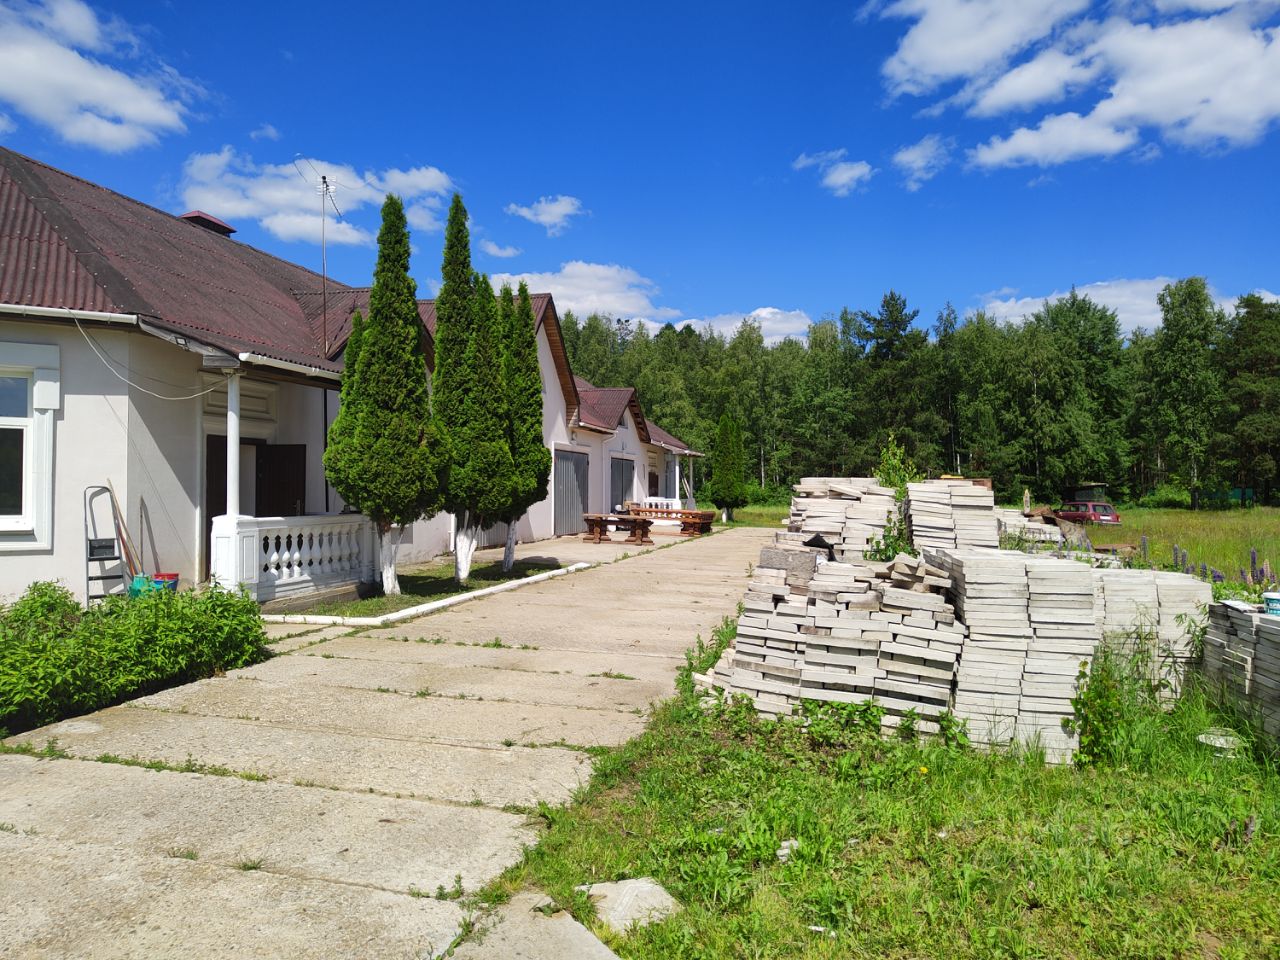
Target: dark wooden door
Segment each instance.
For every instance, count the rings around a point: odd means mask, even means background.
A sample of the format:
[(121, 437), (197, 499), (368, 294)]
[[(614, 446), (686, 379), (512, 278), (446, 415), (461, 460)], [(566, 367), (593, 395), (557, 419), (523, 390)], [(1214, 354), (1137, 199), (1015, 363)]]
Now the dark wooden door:
[(262, 517), (285, 516), (300, 516), (306, 513), (305, 495), (306, 487), (306, 444), (271, 445), (259, 446), (256, 452), (255, 514)]

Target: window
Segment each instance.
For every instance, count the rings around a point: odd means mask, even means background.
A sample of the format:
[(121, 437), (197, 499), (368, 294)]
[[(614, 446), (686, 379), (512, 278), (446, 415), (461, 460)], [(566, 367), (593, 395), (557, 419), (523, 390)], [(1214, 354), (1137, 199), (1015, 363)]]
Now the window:
[(51, 345), (0, 341), (0, 552), (19, 552), (50, 549), (52, 545), (54, 430), (56, 417), (61, 404), (59, 347)]
[(30, 529), (31, 485), (28, 478), (31, 462), (32, 421), (31, 416), (31, 375), (0, 372), (0, 529)]

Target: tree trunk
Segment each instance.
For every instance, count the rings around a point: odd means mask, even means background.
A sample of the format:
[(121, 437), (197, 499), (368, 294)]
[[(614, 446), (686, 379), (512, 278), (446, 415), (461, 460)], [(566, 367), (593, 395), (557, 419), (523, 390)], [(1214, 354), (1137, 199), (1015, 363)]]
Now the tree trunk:
[(470, 523), (469, 519), (460, 517), (455, 539), (455, 579), (460, 585), (465, 583), (470, 575), (472, 560), (478, 539), (479, 529)]
[(512, 521), (508, 526), (506, 544), (504, 550), (502, 565), (503, 572), (511, 572), (515, 561), (515, 551), (518, 521)]
[(391, 596), (397, 596), (401, 594), (396, 567), (396, 551), (403, 534), (403, 527), (391, 526), (384, 530), (379, 530), (379, 549), (382, 585), (384, 594)]

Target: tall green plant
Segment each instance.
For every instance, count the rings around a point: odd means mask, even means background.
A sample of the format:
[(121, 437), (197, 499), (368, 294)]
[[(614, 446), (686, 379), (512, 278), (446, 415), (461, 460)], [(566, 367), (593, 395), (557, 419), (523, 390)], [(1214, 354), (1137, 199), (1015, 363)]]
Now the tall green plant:
[(500, 299), (501, 360), (506, 399), (507, 444), (512, 460), (511, 500), (503, 518), (508, 524), (507, 541), (503, 559), (503, 571), (510, 571), (514, 563), (518, 521), (528, 508), (546, 498), (551, 468), (551, 454), (543, 440), (543, 396), (532, 302), (526, 283), (522, 281), (514, 298), (509, 284), (503, 286)]
[(425, 356), (416, 298), (416, 284), (409, 274), (410, 241), (401, 198), (389, 194), (383, 205), (377, 259), (368, 316), (355, 335), (344, 370), (339, 415), (331, 430), (331, 443), (324, 456), (327, 475), (345, 501), (370, 517), (379, 535), (382, 586), (387, 594), (401, 593), (395, 567), (395, 554), (404, 526), (439, 510), (445, 464), (432, 417)]
[(455, 576), (459, 583), (467, 581), (479, 533), (505, 517), (513, 500), (514, 468), (506, 434), (506, 396), (501, 355), (498, 305), (488, 278), (472, 273), (467, 213), (459, 194), (454, 195), (447, 224), (442, 269), (443, 283), (436, 301), (436, 344), (433, 409), (448, 442), (451, 457), (443, 505), (456, 517)]
[(721, 416), (711, 457), (711, 476), (708, 492), (711, 502), (722, 510), (723, 519), (727, 522), (733, 521), (733, 510), (747, 503), (747, 492), (744, 476), (744, 457), (740, 429), (736, 421), (726, 413)]

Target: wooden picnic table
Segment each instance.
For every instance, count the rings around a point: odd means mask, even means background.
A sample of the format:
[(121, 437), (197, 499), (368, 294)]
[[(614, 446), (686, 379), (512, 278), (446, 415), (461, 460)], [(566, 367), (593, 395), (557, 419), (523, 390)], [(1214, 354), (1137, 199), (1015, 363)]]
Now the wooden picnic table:
[(640, 545), (653, 543), (650, 533), (653, 523), (651, 518), (625, 514), (584, 514), (583, 518), (588, 528), (583, 538), (584, 542), (599, 543), (613, 541), (608, 532), (609, 526), (630, 532), (625, 542)]
[(639, 504), (628, 504), (632, 516), (646, 518), (652, 520), (670, 520), (680, 522), (680, 534), (688, 536), (696, 536), (711, 532), (716, 515), (715, 511), (705, 510), (691, 510), (644, 506)]

